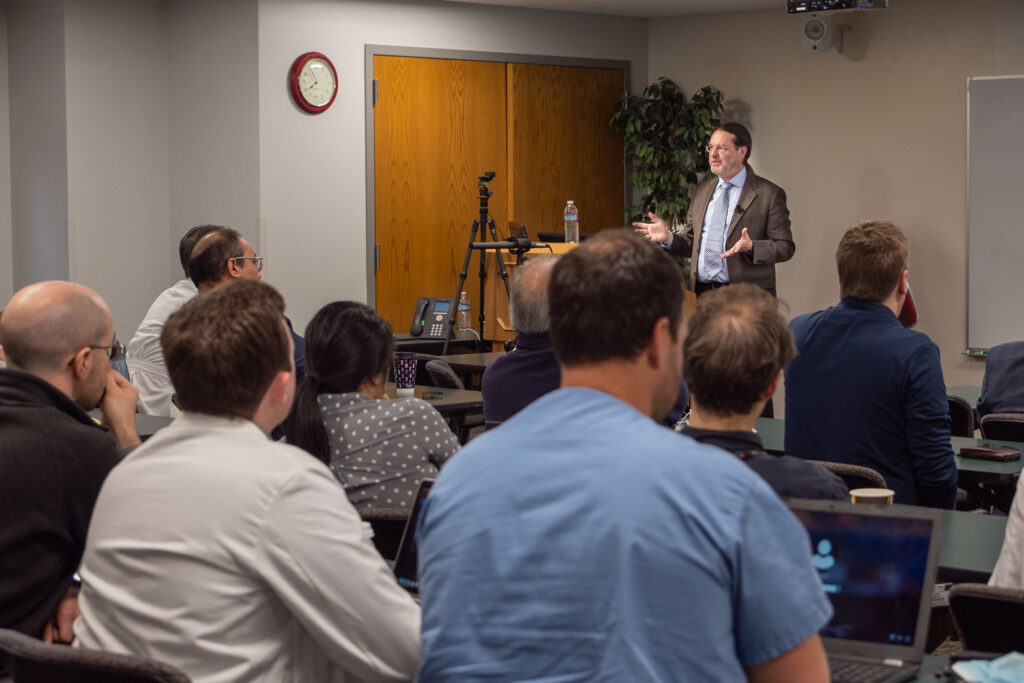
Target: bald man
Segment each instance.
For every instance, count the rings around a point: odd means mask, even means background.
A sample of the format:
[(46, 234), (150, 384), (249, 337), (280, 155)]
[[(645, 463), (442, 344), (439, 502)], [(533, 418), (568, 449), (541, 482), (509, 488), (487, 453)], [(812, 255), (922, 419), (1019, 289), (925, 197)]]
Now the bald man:
[[(72, 622), (77, 615), (77, 588), (72, 581), (84, 548), (88, 525), (99, 490), (107, 474), (122, 457), (119, 451), (141, 443), (133, 420), (138, 391), (111, 367), (112, 360), (124, 349), (116, 340), (111, 314), (106, 304), (93, 290), (68, 282), (41, 282), (22, 289), (7, 303), (0, 326), (8, 368), (0, 369), (0, 578), (0, 627), (11, 628), (48, 641), (70, 642)], [(85, 411), (100, 407), (103, 426), (97, 424)]]

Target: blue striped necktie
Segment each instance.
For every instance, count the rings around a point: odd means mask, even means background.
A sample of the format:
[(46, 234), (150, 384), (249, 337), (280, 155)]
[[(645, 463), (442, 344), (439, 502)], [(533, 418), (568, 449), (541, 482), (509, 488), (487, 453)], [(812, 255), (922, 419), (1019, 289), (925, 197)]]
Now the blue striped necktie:
[(717, 200), (712, 205), (707, 222), (708, 229), (704, 239), (702, 253), (704, 281), (712, 281), (722, 270), (725, 266), (725, 262), (720, 255), (725, 252), (726, 233), (728, 229), (727, 220), (729, 205), (729, 192), (733, 186), (725, 181), (721, 186), (721, 191)]

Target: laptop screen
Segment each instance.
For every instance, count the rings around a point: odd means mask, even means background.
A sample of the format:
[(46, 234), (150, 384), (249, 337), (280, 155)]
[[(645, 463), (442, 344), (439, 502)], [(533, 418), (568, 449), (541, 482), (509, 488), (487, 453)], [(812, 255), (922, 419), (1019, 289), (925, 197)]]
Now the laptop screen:
[(416, 528), (421, 509), (434, 482), (434, 479), (424, 479), (421, 483), (409, 518), (404, 531), (395, 560), (394, 571), (397, 580), (400, 586), (414, 592), (418, 591), (418, 550), (416, 540)]
[(920, 508), (867, 506), (790, 500), (790, 508), (808, 531), (812, 560), (834, 609), (834, 618), (821, 631), (822, 638), (923, 650), (931, 603), (942, 524), (942, 511)]

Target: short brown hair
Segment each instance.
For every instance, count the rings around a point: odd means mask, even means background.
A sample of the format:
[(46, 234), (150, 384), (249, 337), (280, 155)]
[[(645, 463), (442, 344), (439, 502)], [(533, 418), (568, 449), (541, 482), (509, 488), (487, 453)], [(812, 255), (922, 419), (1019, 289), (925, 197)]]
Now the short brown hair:
[(684, 343), (684, 377), (692, 395), (701, 408), (715, 415), (724, 416), (748, 413), (764, 395), (774, 379), (795, 354), (793, 337), (785, 320), (779, 311), (777, 300), (760, 287), (750, 283), (742, 283), (710, 291), (698, 298), (696, 309), (688, 321), (688, 333)]
[(752, 137), (750, 131), (746, 126), (737, 122), (727, 122), (718, 126), (717, 130), (730, 134), (736, 147), (744, 146), (748, 149), (744, 157), (744, 164), (748, 163), (752, 150)]
[(896, 290), (902, 273), (908, 266), (908, 245), (906, 237), (899, 227), (888, 221), (866, 221), (854, 226), (846, 228), (837, 248), (836, 257), (842, 298), (852, 297), (872, 301), (884, 301)]
[(553, 268), (548, 288), (550, 331), (553, 346), (561, 363), (568, 367), (616, 358), (634, 359), (649, 342), (655, 323), (662, 317), (668, 318), (671, 337), (675, 340), (682, 314), (683, 284), (680, 269), (664, 249), (627, 230), (605, 230), (560, 258)]
[(251, 419), (277, 372), (294, 370), (289, 345), (290, 337), (284, 321), (284, 303), (280, 294), (270, 286), (256, 281), (238, 280), (196, 297), (169, 318), (161, 335), (161, 345), (179, 405), (183, 410), (218, 416), (233, 416)]

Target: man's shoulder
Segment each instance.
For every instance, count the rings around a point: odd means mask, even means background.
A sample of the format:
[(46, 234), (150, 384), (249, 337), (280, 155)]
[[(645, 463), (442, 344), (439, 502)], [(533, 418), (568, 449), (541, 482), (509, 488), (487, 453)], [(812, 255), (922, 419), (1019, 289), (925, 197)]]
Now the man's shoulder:
[(746, 461), (751, 468), (765, 479), (781, 497), (793, 497), (838, 500), (848, 500), (848, 488), (838, 476), (819, 465), (791, 455), (777, 456), (766, 453)]
[(747, 171), (747, 183), (751, 185), (752, 189), (758, 190), (775, 191), (780, 191), (782, 190), (781, 186), (766, 178), (757, 174), (748, 168)]
[(988, 350), (986, 362), (995, 364), (1002, 363), (1019, 363), (1024, 361), (1024, 341), (1016, 341), (995, 345)]

